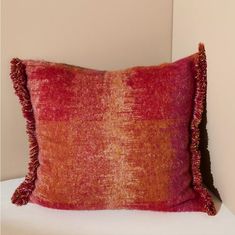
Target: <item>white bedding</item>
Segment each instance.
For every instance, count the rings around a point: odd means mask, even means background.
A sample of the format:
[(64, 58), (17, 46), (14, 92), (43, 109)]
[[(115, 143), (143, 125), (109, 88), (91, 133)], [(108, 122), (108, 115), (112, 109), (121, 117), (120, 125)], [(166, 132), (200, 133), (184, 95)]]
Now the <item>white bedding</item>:
[(213, 217), (208, 216), (204, 213), (196, 213), (192, 212), (186, 213), (172, 213), (129, 210), (114, 210), (92, 211), (75, 211), (51, 209), (43, 207), (30, 203), (25, 206), (18, 207), (10, 203), (10, 198), (14, 190), (24, 178), (20, 178), (1, 182), (1, 208), (2, 216), (1, 220), (2, 226), (2, 235), (90, 235), (210, 235), (235, 235), (235, 216), (222, 204), (220, 209), (217, 215)]

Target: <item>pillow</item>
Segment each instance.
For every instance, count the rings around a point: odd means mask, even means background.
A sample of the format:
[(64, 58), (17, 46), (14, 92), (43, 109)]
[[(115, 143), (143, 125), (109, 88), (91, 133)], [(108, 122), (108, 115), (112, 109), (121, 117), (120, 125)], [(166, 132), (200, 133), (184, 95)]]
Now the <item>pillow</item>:
[(30, 158), (28, 172), (23, 183), (17, 188), (12, 197), (12, 202), (17, 205), (22, 205), (30, 202), (52, 208), (82, 210), (105, 209), (132, 209), (164, 211), (194, 211), (207, 212), (210, 216), (216, 213), (213, 202), (206, 188), (203, 187), (200, 169), (200, 152), (198, 148), (200, 139), (199, 125), (201, 121), (206, 95), (206, 58), (203, 44), (199, 44), (199, 51), (175, 62), (149, 66), (139, 66), (113, 71), (98, 70), (59, 63), (34, 60), (22, 60), (15, 58), (11, 60), (11, 76), (16, 94), (19, 98), (26, 121), (30, 147)]

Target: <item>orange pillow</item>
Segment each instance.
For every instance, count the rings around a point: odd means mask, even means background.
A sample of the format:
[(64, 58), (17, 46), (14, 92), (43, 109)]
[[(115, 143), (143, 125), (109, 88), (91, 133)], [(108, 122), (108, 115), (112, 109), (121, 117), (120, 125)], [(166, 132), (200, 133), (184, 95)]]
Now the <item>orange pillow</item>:
[(138, 66), (121, 70), (111, 71), (98, 70), (64, 64), (41, 61), (13, 59), (11, 63), (11, 76), (16, 93), (21, 103), (24, 116), (27, 122), (27, 132), (29, 136), (30, 150), (29, 170), (24, 181), (16, 190), (12, 198), (12, 202), (18, 205), (25, 205), (28, 201), (52, 208), (85, 210), (96, 209), (136, 209), (166, 211), (199, 211), (206, 212), (210, 215), (215, 215), (215, 208), (210, 196), (202, 184), (200, 169), (200, 152), (198, 148), (200, 132), (198, 127), (200, 123), (206, 95), (206, 59), (204, 46), (200, 43), (199, 51), (176, 62), (150, 66)]

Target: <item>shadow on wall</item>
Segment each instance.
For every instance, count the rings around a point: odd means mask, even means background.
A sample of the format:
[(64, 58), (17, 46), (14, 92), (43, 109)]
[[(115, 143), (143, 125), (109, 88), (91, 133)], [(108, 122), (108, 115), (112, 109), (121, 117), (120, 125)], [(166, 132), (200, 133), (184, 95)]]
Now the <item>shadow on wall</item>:
[(214, 185), (213, 174), (212, 176), (211, 167), (210, 154), (208, 148), (208, 133), (206, 128), (207, 122), (207, 104), (205, 100), (204, 110), (202, 116), (202, 120), (199, 126), (200, 130), (200, 141), (199, 146), (201, 153), (201, 163), (200, 167), (202, 175), (203, 182), (208, 189), (221, 201), (222, 201), (219, 193), (217, 189)]

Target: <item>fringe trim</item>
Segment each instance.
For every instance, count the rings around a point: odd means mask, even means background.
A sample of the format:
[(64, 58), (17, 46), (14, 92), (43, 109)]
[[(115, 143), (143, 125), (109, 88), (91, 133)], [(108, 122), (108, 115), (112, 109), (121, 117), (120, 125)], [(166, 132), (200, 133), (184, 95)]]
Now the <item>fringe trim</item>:
[(194, 102), (194, 107), (193, 116), (191, 124), (191, 130), (192, 140), (190, 148), (192, 155), (192, 165), (193, 183), (193, 187), (196, 192), (198, 192), (201, 201), (203, 205), (203, 210), (209, 214), (207, 215), (216, 215), (216, 210), (214, 204), (210, 195), (206, 188), (204, 188), (202, 184), (203, 184), (202, 177), (200, 170), (200, 166), (201, 154), (199, 149), (200, 135), (199, 125), (202, 119), (202, 115), (206, 99), (207, 81), (207, 66), (205, 50), (204, 45), (200, 42), (198, 49), (198, 53), (196, 54), (194, 63), (196, 86), (196, 90)]
[(15, 94), (17, 95), (22, 106), (23, 117), (24, 116), (26, 120), (26, 126), (29, 142), (29, 149), (30, 161), (28, 167), (28, 172), (23, 183), (17, 188), (11, 198), (12, 203), (19, 205), (23, 205), (28, 203), (30, 196), (33, 191), (35, 187), (35, 181), (37, 177), (37, 169), (39, 165), (38, 157), (39, 149), (35, 133), (36, 128), (35, 127), (35, 122), (34, 115), (29, 92), (27, 86), (27, 77), (25, 69), (25, 66), (21, 60), (17, 58), (11, 59), (11, 71), (10, 76), (13, 82), (13, 86), (15, 90)]

